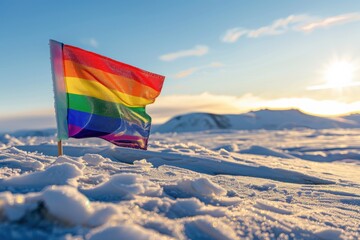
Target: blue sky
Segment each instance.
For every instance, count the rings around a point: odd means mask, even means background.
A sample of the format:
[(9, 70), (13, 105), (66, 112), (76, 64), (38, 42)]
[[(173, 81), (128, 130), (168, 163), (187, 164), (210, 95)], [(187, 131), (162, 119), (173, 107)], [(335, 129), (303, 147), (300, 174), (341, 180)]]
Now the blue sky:
[[(162, 122), (172, 115), (194, 111), (209, 111), (217, 113), (238, 113), (266, 107), (275, 108), (296, 107), (313, 114), (326, 115), (342, 114), (360, 110), (360, 93), (358, 64), (360, 60), (360, 1), (354, 1), (217, 1), (213, 0), (183, 1), (44, 1), (0, 1), (0, 29), (1, 33), (0, 56), (1, 87), (0, 106), (0, 119), (9, 119), (53, 115), (53, 99), (48, 40), (53, 39), (89, 50), (166, 76), (163, 91), (156, 103), (148, 108), (155, 122)], [(351, 79), (334, 79), (331, 87), (326, 77), (333, 70), (345, 65), (345, 73), (351, 64)]]

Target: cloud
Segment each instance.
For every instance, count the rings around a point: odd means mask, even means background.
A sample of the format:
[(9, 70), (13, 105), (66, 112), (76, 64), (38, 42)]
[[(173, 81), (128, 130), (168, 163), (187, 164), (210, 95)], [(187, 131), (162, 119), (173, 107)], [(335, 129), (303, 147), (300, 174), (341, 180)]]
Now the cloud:
[(97, 48), (98, 46), (98, 41), (96, 39), (92, 38), (90, 39), (89, 40), (89, 44), (94, 47)]
[(178, 79), (180, 78), (184, 78), (189, 76), (196, 72), (197, 70), (198, 72), (198, 68), (190, 68), (185, 70), (184, 70), (177, 73), (176, 73), (174, 77)]
[(240, 28), (234, 28), (227, 30), (227, 31), (223, 37), (222, 36), (222, 41), (224, 42), (231, 43), (236, 42), (240, 37), (245, 36), (248, 34), (248, 30)]
[(175, 60), (179, 58), (195, 56), (202, 56), (208, 53), (209, 49), (207, 46), (203, 45), (198, 45), (194, 47), (194, 48), (186, 50), (182, 50), (175, 52), (162, 55), (158, 58), (163, 61), (171, 61)]
[(319, 28), (331, 27), (331, 26), (344, 24), (357, 21), (360, 21), (360, 13), (356, 12), (355, 13), (351, 13), (322, 18), (314, 16), (304, 15), (291, 15), (285, 18), (281, 18), (274, 21), (269, 25), (254, 29), (238, 28), (234, 28), (227, 30), (225, 34), (221, 38), (222, 41), (228, 43), (233, 43), (237, 41), (242, 37), (252, 38), (256, 38), (269, 35), (278, 35), (283, 34), (289, 31), (294, 31), (309, 32)]
[(175, 78), (178, 79), (187, 77), (201, 70), (212, 68), (217, 68), (225, 66), (222, 63), (218, 62), (213, 62), (209, 64), (204, 66), (197, 67), (193, 67), (179, 72), (174, 75)]
[(305, 24), (304, 25), (300, 27), (300, 30), (309, 32), (319, 28), (325, 28), (330, 27), (336, 25), (344, 24), (357, 21), (360, 21), (360, 13), (354, 12), (356, 13), (351, 13), (340, 15), (330, 17), (326, 18), (320, 19), (316, 21)]
[(251, 38), (255, 38), (268, 35), (278, 35), (283, 33), (287, 31), (291, 25), (292, 26), (294, 24), (305, 21), (305, 20), (309, 19), (309, 17), (305, 15), (291, 15), (286, 18), (275, 20), (271, 25), (248, 31), (247, 36)]
[(94, 38), (86, 38), (88, 39), (84, 39), (83, 38), (82, 43), (90, 46), (94, 48), (97, 48), (99, 45), (98, 41)]
[(291, 15), (287, 17), (275, 20), (272, 24), (255, 29), (235, 28), (227, 30), (227, 31), (223, 37), (222, 36), (222, 41), (225, 42), (232, 43), (237, 41), (240, 37), (245, 36), (249, 38), (255, 38), (268, 35), (277, 35), (281, 34), (285, 32), (289, 29), (289, 27), (297, 23), (298, 23), (302, 22), (310, 18), (306, 15)]
[(299, 98), (288, 98), (266, 99), (256, 96), (250, 93), (245, 94), (239, 97), (226, 95), (216, 95), (208, 93), (204, 93), (197, 95), (182, 95), (160, 96), (154, 105), (149, 105), (148, 111), (152, 117), (154, 123), (161, 123), (166, 121), (176, 115), (192, 112), (208, 112), (220, 114), (235, 114), (244, 113), (253, 110), (257, 110), (266, 108), (273, 109), (287, 109), (294, 108), (299, 109), (307, 113), (317, 115), (330, 116), (346, 114), (353, 112), (359, 112), (360, 106), (360, 101), (355, 101), (350, 103), (333, 100), (318, 100), (305, 97)]
[(307, 87), (307, 90), (316, 90), (333, 89), (339, 89), (351, 87), (355, 87), (360, 86), (360, 82), (351, 82), (347, 83), (342, 83), (341, 86), (337, 84), (325, 83), (327, 84), (316, 85)]

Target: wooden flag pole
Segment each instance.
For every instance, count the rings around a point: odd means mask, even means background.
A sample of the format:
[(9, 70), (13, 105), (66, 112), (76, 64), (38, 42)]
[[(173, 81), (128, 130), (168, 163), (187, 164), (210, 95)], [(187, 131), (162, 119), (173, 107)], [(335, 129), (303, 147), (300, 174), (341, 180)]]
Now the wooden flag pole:
[(60, 139), (58, 142), (58, 156), (64, 155), (63, 154), (63, 149), (62, 142)]

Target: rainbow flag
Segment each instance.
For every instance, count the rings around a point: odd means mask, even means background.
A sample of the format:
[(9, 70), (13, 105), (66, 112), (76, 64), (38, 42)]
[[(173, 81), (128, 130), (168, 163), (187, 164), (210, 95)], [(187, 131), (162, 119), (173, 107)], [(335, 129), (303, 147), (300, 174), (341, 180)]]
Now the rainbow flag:
[(165, 76), (152, 73), (114, 60), (88, 51), (52, 40), (50, 40), (50, 47), (55, 99), (55, 104), (58, 132), (58, 139), (98, 137), (106, 140), (118, 146), (135, 148), (146, 149), (151, 125), (151, 117), (145, 112), (145, 106), (154, 102), (156, 97), (160, 94)]

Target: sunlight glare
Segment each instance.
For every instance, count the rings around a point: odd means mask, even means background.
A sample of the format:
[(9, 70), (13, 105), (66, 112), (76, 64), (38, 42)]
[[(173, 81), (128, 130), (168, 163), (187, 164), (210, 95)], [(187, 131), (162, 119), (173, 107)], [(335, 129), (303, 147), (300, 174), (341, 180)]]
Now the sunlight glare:
[(345, 86), (351, 85), (353, 81), (354, 66), (352, 63), (345, 61), (336, 61), (329, 65), (325, 72), (325, 78), (326, 82), (329, 87), (337, 88), (341, 88)]

